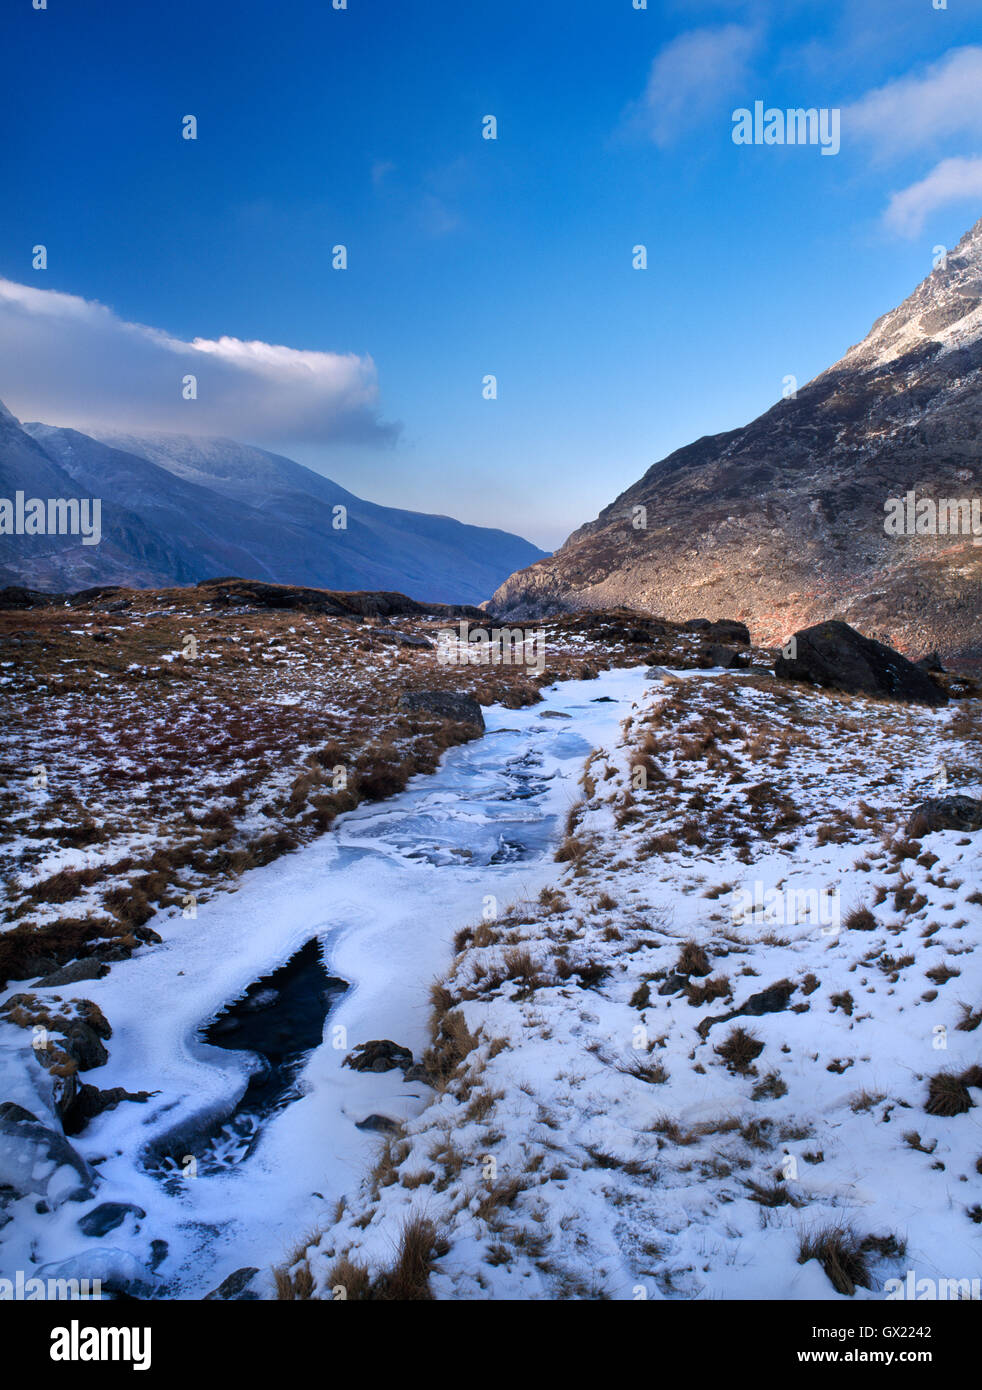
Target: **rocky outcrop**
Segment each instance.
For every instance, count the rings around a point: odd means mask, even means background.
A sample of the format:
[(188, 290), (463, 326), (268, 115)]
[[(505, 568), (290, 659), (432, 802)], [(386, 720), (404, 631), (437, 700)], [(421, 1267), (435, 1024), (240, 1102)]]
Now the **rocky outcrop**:
[(783, 679), (805, 682), (820, 687), (935, 706), (945, 705), (949, 698), (925, 670), (889, 647), (864, 636), (843, 622), (831, 620), (795, 633), (787, 646), (788, 656), (782, 652), (775, 664), (775, 675)]
[(982, 828), (982, 801), (962, 795), (951, 795), (924, 801), (915, 808), (906, 824), (906, 835), (916, 838), (935, 831), (952, 830), (964, 833), (975, 832)]
[(405, 693), (400, 697), (399, 708), (408, 713), (425, 713), (456, 722), (475, 726), (483, 731), (485, 727), (483, 715), (480, 704), (471, 697), (446, 691), (414, 691)]

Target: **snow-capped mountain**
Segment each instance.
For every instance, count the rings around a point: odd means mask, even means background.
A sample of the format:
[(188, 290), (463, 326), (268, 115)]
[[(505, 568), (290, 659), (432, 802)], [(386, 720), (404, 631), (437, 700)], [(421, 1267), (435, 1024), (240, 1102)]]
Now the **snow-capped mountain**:
[[(952, 499), (970, 505), (982, 499), (982, 221), (978, 222), (904, 303), (878, 320), (866, 338), (829, 369), (744, 428), (702, 438), (660, 461), (550, 557), (511, 577), (495, 594), (491, 607), (510, 616), (625, 604), (673, 618), (741, 616), (759, 641), (780, 641), (799, 626), (837, 616), (909, 652), (936, 647), (949, 654), (982, 655), (982, 537), (961, 525), (957, 535), (931, 527), (931, 508), (917, 512), (920, 499)], [(889, 499), (903, 499), (901, 535), (886, 532)]]
[(0, 582), (51, 590), (70, 590), (105, 583), (163, 587), (225, 575), (346, 590), (395, 590), (428, 601), (482, 602), (509, 573), (544, 554), (536, 546), (510, 533), (364, 501), (331, 480), (288, 459), (229, 440), (160, 435), (144, 438), (110, 435), (98, 439), (75, 430), (34, 423), (22, 425), (4, 407), (0, 416), (0, 497), (99, 498), (102, 505), (101, 541), (84, 546), (76, 535), (0, 535)]

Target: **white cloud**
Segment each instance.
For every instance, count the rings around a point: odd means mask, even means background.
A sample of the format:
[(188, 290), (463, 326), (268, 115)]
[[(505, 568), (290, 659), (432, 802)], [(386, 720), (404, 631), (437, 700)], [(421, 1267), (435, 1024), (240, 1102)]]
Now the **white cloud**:
[[(0, 396), (19, 418), (85, 427), (106, 426), (229, 435), (252, 442), (300, 440), (319, 443), (334, 441), (392, 442), (398, 428), (379, 419), (377, 373), (372, 357), (305, 350), (230, 337), (183, 341), (152, 327), (123, 320), (104, 305), (75, 296), (0, 279)], [(182, 399), (182, 379), (189, 374), (197, 378), (197, 400)]]
[(952, 50), (920, 75), (908, 75), (871, 91), (843, 112), (843, 129), (850, 139), (865, 138), (883, 155), (903, 154), (917, 149), (930, 148), (957, 138), (982, 136), (982, 47), (970, 46)]
[(690, 30), (676, 37), (661, 50), (653, 61), (644, 94), (631, 110), (631, 123), (644, 131), (655, 144), (664, 147), (700, 123), (741, 86), (747, 75), (749, 60), (758, 42), (754, 31), (737, 23), (719, 27)]
[(892, 230), (902, 235), (913, 237), (919, 235), (927, 218), (937, 209), (948, 204), (971, 199), (982, 200), (982, 157), (961, 158), (953, 157), (942, 161), (923, 179), (892, 195), (884, 215), (884, 222)]

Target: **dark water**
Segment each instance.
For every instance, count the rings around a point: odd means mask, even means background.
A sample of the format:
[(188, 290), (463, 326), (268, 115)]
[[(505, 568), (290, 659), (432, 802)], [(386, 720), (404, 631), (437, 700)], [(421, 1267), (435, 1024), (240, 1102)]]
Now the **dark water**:
[(276, 971), (250, 984), (244, 996), (229, 1005), (201, 1031), (202, 1040), (214, 1046), (251, 1053), (256, 1065), (245, 1091), (234, 1110), (218, 1122), (190, 1135), (172, 1136), (147, 1162), (175, 1191), (183, 1181), (188, 1158), (195, 1159), (198, 1176), (225, 1172), (249, 1157), (268, 1119), (302, 1094), (296, 1079), (307, 1057), (322, 1041), (325, 1020), (332, 1006), (348, 987), (346, 982), (325, 972), (317, 939), (311, 940)]

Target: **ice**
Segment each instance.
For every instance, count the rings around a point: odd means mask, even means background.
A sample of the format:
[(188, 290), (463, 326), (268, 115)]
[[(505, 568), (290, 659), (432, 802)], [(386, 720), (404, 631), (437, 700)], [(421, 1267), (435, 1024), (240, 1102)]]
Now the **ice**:
[[(400, 795), (339, 817), (333, 832), (310, 846), (242, 876), (236, 891), (199, 904), (196, 919), (154, 919), (163, 940), (79, 990), (102, 1008), (114, 1027), (109, 1062), (99, 1073), (98, 1085), (155, 1092), (147, 1105), (123, 1104), (97, 1118), (75, 1142), (83, 1156), (100, 1159), (100, 1199), (133, 1201), (148, 1213), (137, 1229), (120, 1236), (119, 1260), (148, 1263), (151, 1239), (168, 1241), (156, 1291), (168, 1297), (198, 1297), (245, 1263), (269, 1269), (319, 1220), (326, 1222), (338, 1195), (357, 1182), (379, 1140), (355, 1126), (381, 1107), (377, 1078), (340, 1067), (345, 1054), (365, 1039), (389, 1037), (420, 1054), (427, 1044), (428, 986), (450, 963), (454, 932), (481, 919), (490, 896), (500, 906), (538, 892), (555, 874), (550, 851), (559, 838), (590, 748), (616, 742), (620, 723), (646, 686), (640, 669), (605, 672), (598, 680), (568, 682), (547, 691), (549, 707), (574, 716), (563, 728), (539, 718), (541, 705), (522, 710), (487, 709), (485, 738), (448, 751), (434, 775), (415, 777)], [(225, 1124), (248, 1086), (255, 1059), (205, 1044), (199, 1030), (253, 982), (271, 973), (315, 936), (321, 941), (325, 970), (351, 986), (328, 1015), (323, 1043), (309, 1055), (297, 1078), (297, 1098), (269, 1118), (258, 1134), (248, 1116)], [(87, 1243), (73, 1223), (31, 1213), (0, 1231), (0, 1274), (44, 1260), (86, 1262)], [(214, 1135), (200, 1164), (169, 1163), (165, 1182), (148, 1157), (173, 1139), (206, 1131)], [(423, 1087), (404, 1085), (394, 1073), (385, 1111), (395, 1117), (421, 1109)], [(33, 1064), (13, 1045), (6, 1055), (11, 1069)]]

